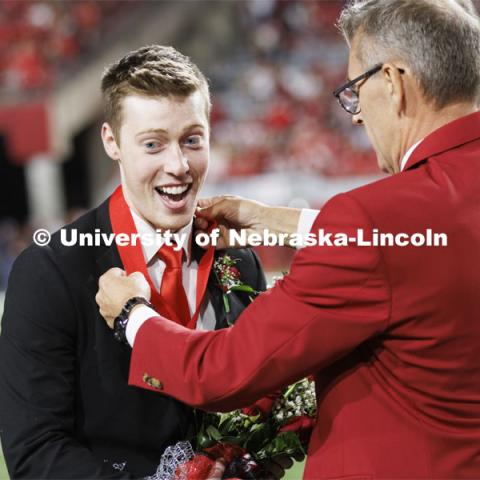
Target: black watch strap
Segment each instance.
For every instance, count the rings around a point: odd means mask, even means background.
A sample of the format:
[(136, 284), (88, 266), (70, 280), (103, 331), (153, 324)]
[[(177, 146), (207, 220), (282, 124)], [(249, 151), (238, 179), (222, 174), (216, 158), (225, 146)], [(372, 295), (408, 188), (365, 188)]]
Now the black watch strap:
[(128, 342), (126, 338), (126, 329), (128, 322), (130, 313), (133, 308), (139, 304), (143, 304), (152, 308), (154, 307), (145, 298), (141, 297), (131, 297), (125, 304), (122, 310), (119, 315), (115, 318), (114, 323), (114, 335), (115, 339), (119, 341), (128, 345)]

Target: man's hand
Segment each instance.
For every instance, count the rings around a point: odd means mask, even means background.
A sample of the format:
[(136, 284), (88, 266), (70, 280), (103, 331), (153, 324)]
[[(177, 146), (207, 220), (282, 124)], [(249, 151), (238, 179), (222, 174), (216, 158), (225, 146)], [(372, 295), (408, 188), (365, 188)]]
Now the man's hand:
[[(286, 471), (292, 467), (294, 462), (293, 459), (300, 462), (304, 460), (305, 456), (302, 454), (296, 454), (293, 458), (287, 455), (283, 455), (272, 458), (265, 467), (266, 469), (264, 478), (268, 480), (279, 480), (284, 477)], [(218, 459), (215, 463), (211, 470), (207, 480), (221, 480), (226, 467), (223, 459)]]
[(224, 472), (226, 467), (224, 462), (223, 459), (218, 459), (213, 466), (211, 470), (207, 479), (208, 480), (221, 480), (223, 477)]
[(195, 223), (198, 230), (206, 230), (210, 221), (217, 221), (220, 232), (220, 237), (217, 244), (217, 249), (244, 247), (244, 245), (230, 244), (229, 239), (229, 230), (245, 230), (247, 237), (252, 233), (263, 234), (265, 229), (276, 234), (282, 233), (290, 235), (297, 231), (300, 210), (286, 207), (271, 207), (262, 203), (240, 197), (227, 195), (198, 200)]
[(195, 224), (198, 230), (206, 230), (210, 221), (216, 221), (220, 232), (217, 248), (222, 249), (237, 246), (229, 244), (229, 230), (246, 230), (247, 234), (263, 232), (265, 212), (269, 207), (262, 203), (235, 196), (227, 195), (201, 199), (199, 200), (197, 206)]
[(99, 289), (95, 298), (100, 310), (100, 314), (104, 317), (109, 327), (113, 329), (114, 320), (120, 313), (123, 307), (128, 300), (133, 297), (142, 297), (149, 301), (151, 296), (151, 289), (143, 274), (139, 272), (135, 272), (127, 276), (125, 272), (119, 268), (112, 268), (102, 275), (99, 280)]

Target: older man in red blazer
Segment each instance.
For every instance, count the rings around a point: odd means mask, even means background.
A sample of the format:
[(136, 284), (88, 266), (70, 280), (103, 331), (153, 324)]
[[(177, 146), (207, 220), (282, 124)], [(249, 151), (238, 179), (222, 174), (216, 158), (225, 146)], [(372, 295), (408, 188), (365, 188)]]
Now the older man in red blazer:
[[(250, 306), (231, 330), (204, 333), (183, 329), (143, 305), (135, 308), (125, 329), (133, 350), (129, 383), (157, 391), (210, 410), (229, 410), (248, 404), (263, 395), (313, 372), (317, 387), (318, 419), (311, 439), (305, 479), (480, 478), (480, 114), (477, 110), (480, 82), (480, 24), (469, 2), (413, 0), (367, 0), (353, 3), (344, 10), (339, 22), (350, 45), (349, 76), (352, 80), (335, 92), (342, 106), (352, 115), (354, 123), (365, 127), (377, 153), (380, 167), (393, 176), (332, 198), (313, 221), (312, 232), (320, 230), (331, 239), (344, 235), (352, 240), (362, 229), (367, 246), (353, 240), (342, 246), (313, 246), (301, 249), (294, 258), (290, 273)], [(245, 200), (230, 198), (212, 200), (203, 213), (230, 227), (291, 233), (305, 228), (310, 213), (255, 204)], [(102, 279), (98, 302), (109, 325), (130, 296), (149, 296), (148, 287), (140, 276), (127, 277), (111, 271)], [(398, 242), (394, 245), (376, 245), (375, 233), (388, 233)], [(428, 231), (441, 235), (438, 247), (428, 245)], [(153, 386), (144, 380), (152, 377), (159, 381)]]

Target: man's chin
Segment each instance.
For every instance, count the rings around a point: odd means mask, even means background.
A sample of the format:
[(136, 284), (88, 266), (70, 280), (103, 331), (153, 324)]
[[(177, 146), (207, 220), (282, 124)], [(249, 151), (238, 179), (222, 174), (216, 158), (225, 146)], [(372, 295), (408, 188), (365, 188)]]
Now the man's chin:
[(157, 216), (149, 222), (154, 226), (155, 229), (164, 231), (169, 230), (173, 232), (177, 231), (190, 223), (193, 217), (193, 212), (189, 213), (185, 213), (172, 215), (172, 214), (159, 217)]

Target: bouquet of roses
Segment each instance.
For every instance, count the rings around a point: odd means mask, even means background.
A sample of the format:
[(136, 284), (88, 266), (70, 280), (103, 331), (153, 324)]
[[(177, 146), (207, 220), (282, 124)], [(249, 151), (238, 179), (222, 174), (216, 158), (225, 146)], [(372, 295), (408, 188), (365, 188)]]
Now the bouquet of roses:
[(279, 456), (293, 456), (299, 453), (305, 453), (316, 414), (316, 406), (314, 382), (308, 378), (292, 385), (282, 392), (277, 392), (260, 400), (250, 407), (228, 413), (201, 413), (197, 435), (191, 442), (181, 442), (174, 446), (168, 448), (164, 454), (155, 478), (163, 480), (202, 480), (207, 479), (216, 460), (221, 458), (226, 466), (223, 478), (233, 478), (250, 479), (263, 478), (264, 467), (269, 459)]

